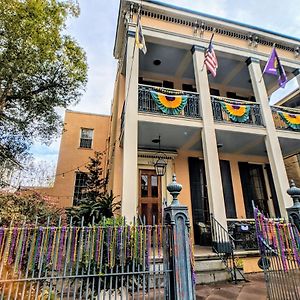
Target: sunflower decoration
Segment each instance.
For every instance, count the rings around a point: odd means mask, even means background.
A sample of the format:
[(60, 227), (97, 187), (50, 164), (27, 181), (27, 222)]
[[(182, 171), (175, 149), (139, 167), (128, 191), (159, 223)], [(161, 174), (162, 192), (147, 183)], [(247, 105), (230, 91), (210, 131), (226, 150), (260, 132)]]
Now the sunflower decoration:
[(221, 101), (221, 106), (223, 110), (227, 113), (230, 119), (234, 122), (244, 123), (248, 121), (250, 113), (250, 105), (244, 105), (233, 103), (235, 104)]
[(287, 112), (278, 111), (278, 113), (281, 118), (287, 125), (289, 127), (295, 130), (300, 130), (300, 114), (289, 113)]
[(150, 91), (152, 99), (153, 99), (158, 107), (163, 113), (171, 115), (178, 115), (183, 110), (187, 103), (187, 95), (177, 94), (176, 93), (172, 94), (168, 94), (157, 91), (151, 90), (153, 91)]

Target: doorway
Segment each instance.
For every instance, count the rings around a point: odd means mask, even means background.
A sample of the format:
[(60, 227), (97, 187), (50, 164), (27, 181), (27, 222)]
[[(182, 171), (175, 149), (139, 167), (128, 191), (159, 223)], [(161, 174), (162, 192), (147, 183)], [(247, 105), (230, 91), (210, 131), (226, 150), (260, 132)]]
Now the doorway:
[(161, 223), (162, 215), (162, 211), (161, 188), (161, 177), (157, 176), (155, 170), (145, 170), (143, 169), (139, 171), (139, 195), (138, 210), (139, 216), (145, 219), (147, 225), (154, 225), (154, 223), (159, 224)]
[(263, 165), (246, 163), (247, 162), (239, 162), (239, 168), (241, 179), (243, 194), (246, 213), (246, 218), (253, 218), (254, 216), (252, 204), (252, 201), (254, 201), (254, 205), (261, 211), (266, 215), (269, 215), (268, 198), (266, 186), (263, 169)]
[(199, 159), (195, 157), (188, 157), (189, 170), (190, 186), (191, 193), (192, 213), (193, 217), (194, 239), (196, 245), (207, 246), (211, 245), (210, 220), (210, 216), (208, 198), (206, 182), (205, 170), (204, 161)]

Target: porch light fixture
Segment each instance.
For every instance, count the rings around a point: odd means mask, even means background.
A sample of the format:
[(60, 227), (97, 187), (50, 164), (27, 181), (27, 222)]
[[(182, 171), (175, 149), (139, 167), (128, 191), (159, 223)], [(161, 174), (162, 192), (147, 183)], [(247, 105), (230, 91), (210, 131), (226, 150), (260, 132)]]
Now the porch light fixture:
[(159, 145), (159, 150), (157, 154), (159, 158), (158, 159), (154, 164), (155, 169), (156, 171), (156, 175), (159, 176), (164, 176), (166, 172), (166, 169), (167, 163), (163, 156), (165, 156), (165, 154), (161, 152), (160, 147), (160, 135), (158, 139), (153, 139), (152, 142), (154, 143), (158, 143)]
[(157, 66), (161, 65), (161, 60), (157, 59), (156, 58), (153, 62), (154, 65)]

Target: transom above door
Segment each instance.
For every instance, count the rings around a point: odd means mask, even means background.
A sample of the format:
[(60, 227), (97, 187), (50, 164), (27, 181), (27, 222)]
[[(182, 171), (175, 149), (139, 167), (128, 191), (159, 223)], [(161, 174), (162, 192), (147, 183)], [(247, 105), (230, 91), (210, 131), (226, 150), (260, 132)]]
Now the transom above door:
[(153, 220), (155, 220), (155, 223), (161, 223), (162, 206), (161, 193), (161, 177), (157, 176), (154, 170), (140, 170), (139, 175), (139, 198), (138, 209), (139, 215), (143, 218), (145, 217), (147, 224), (153, 224)]

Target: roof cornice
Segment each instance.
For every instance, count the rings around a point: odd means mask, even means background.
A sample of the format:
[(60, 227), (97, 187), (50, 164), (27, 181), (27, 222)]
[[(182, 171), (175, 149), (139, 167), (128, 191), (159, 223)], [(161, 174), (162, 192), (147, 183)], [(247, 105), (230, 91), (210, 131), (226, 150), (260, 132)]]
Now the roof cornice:
[[(267, 30), (253, 26), (202, 13), (153, 0), (144, 0), (142, 6), (141, 14), (148, 17), (193, 28), (195, 32), (208, 31), (212, 32), (214, 29), (217, 34), (232, 37), (238, 39), (247, 41), (255, 46), (260, 45), (268, 46), (272, 47), (275, 42), (276, 44), (276, 48), (295, 53), (299, 55), (299, 51), (300, 39)], [(116, 50), (116, 45), (121, 45), (123, 41), (120, 43), (120, 39), (123, 39), (125, 35), (118, 31), (120, 28), (120, 21), (125, 22), (126, 16), (126, 11), (129, 18), (134, 13), (136, 13), (141, 2), (140, 0), (121, 0), (116, 38), (114, 56), (119, 59), (121, 47)]]

